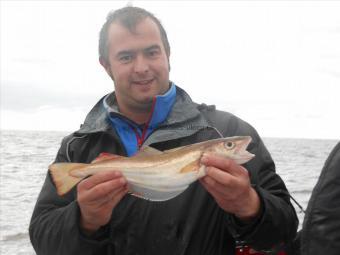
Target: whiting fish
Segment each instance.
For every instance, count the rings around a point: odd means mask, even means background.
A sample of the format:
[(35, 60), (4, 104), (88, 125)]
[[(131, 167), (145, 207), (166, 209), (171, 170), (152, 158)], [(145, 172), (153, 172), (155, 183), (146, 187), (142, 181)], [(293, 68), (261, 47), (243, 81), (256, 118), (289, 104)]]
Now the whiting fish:
[(191, 183), (206, 175), (205, 166), (200, 163), (200, 159), (204, 153), (213, 153), (233, 160), (238, 164), (244, 164), (255, 156), (246, 150), (251, 140), (251, 136), (237, 136), (210, 140), (169, 150), (161, 151), (148, 147), (144, 147), (135, 156), (129, 157), (125, 157), (106, 153), (99, 155), (99, 157), (89, 164), (79, 163), (57, 163), (50, 165), (49, 169), (59, 195), (64, 195), (83, 179), (102, 171), (109, 171), (120, 170), (127, 180), (129, 189), (133, 195), (154, 201), (164, 201), (172, 198), (182, 193)]

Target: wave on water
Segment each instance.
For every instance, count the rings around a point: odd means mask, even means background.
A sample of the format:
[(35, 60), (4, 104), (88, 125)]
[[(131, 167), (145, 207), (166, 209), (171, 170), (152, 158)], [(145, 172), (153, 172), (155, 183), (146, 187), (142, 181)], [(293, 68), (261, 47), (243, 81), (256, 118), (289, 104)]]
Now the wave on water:
[(28, 232), (21, 232), (19, 233), (13, 234), (2, 237), (1, 241), (16, 241), (29, 238)]

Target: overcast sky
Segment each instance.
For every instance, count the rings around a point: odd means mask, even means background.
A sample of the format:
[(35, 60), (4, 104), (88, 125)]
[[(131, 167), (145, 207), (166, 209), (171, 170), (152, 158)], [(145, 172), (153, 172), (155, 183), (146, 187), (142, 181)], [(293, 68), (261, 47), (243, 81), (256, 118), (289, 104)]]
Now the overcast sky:
[(219, 109), (231, 112), (249, 122), (265, 137), (339, 138), (340, 120), (340, 2), (334, 1), (238, 1), (173, 1), (169, 2), (143, 1), (5, 1), (1, 0), (0, 56), (1, 62), (1, 129), (65, 130), (75, 131), (83, 121), (87, 113), (102, 96), (113, 90), (113, 83), (99, 64), (97, 50), (98, 34), (108, 12), (124, 6), (129, 2), (149, 10), (159, 17), (168, 33), (171, 49), (171, 80), (188, 91), (194, 101), (215, 104)]

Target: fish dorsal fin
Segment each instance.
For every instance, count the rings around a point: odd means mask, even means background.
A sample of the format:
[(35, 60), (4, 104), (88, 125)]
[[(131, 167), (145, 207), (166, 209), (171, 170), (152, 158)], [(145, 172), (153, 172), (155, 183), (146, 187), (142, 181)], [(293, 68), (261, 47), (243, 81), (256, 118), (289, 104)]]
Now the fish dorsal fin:
[(158, 155), (163, 154), (163, 152), (154, 148), (147, 146), (143, 147), (133, 156), (136, 157), (140, 157), (147, 156)]
[(174, 152), (178, 150), (182, 149), (188, 146), (189, 145), (184, 145), (186, 146), (177, 147), (172, 149), (166, 150), (165, 149), (164, 153), (169, 153)]
[(121, 158), (125, 158), (124, 156), (116, 155), (117, 154), (112, 154), (104, 152), (102, 153), (100, 153), (98, 157), (94, 159), (91, 163), (96, 163), (108, 160), (112, 160)]

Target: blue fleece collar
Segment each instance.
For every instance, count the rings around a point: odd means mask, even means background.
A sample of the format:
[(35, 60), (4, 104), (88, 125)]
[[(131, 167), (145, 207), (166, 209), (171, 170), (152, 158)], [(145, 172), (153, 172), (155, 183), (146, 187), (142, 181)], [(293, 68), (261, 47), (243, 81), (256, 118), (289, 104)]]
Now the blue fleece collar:
[(165, 121), (169, 114), (176, 100), (176, 88), (175, 84), (171, 83), (170, 88), (164, 95), (158, 95), (155, 100), (151, 117), (148, 123), (144, 124), (148, 126), (143, 127), (128, 119), (119, 113), (115, 112), (112, 108), (107, 106), (104, 99), (104, 105), (108, 112), (108, 116), (112, 125), (117, 132), (126, 150), (128, 156), (132, 156), (137, 152), (139, 148), (146, 139), (161, 123)]

